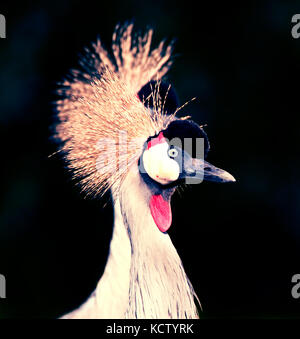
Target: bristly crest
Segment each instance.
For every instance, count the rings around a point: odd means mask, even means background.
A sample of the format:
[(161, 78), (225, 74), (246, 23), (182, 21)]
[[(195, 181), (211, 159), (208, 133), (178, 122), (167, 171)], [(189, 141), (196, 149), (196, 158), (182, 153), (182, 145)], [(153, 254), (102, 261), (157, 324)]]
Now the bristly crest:
[(62, 87), (57, 91), (61, 98), (57, 103), (57, 107), (59, 122), (56, 127), (56, 139), (62, 142), (61, 150), (64, 154), (69, 167), (72, 171), (74, 178), (80, 179), (82, 190), (88, 195), (96, 195), (104, 193), (108, 188), (117, 191), (129, 168), (133, 163), (137, 162), (143, 148), (144, 142), (151, 136), (166, 128), (169, 123), (175, 119), (174, 114), (168, 116), (164, 111), (164, 98), (160, 98), (158, 91), (154, 89), (152, 94), (155, 104), (151, 111), (140, 100), (137, 94), (142, 87), (151, 80), (159, 81), (167, 72), (171, 64), (171, 46), (165, 46), (162, 41), (156, 49), (150, 51), (153, 30), (149, 30), (144, 36), (140, 35), (133, 37), (133, 23), (122, 27), (117, 27), (113, 37), (113, 57), (105, 50), (99, 40), (93, 46), (94, 50), (87, 53), (80, 63), (84, 70), (72, 70), (69, 79), (61, 83)]

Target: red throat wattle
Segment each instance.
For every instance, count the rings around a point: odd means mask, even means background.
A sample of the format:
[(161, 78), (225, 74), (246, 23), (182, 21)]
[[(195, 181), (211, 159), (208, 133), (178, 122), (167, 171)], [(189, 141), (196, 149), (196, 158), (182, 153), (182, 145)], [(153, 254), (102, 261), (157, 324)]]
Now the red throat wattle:
[(152, 195), (150, 199), (150, 211), (155, 223), (161, 232), (165, 232), (170, 228), (172, 220), (172, 214), (171, 210), (170, 201), (166, 201), (160, 194), (158, 195)]

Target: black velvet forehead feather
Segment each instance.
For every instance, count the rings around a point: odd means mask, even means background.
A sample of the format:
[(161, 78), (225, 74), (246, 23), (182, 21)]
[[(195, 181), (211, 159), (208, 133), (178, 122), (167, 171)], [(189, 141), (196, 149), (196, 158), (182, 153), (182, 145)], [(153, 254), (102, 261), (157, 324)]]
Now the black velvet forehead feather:
[(210, 147), (208, 138), (205, 132), (198, 124), (191, 120), (176, 120), (171, 122), (167, 128), (163, 131), (163, 135), (169, 140), (176, 138), (181, 140), (182, 145), (184, 145), (184, 138), (191, 138), (193, 143), (193, 152), (192, 157), (196, 157), (196, 138), (204, 138), (204, 156), (206, 157)]

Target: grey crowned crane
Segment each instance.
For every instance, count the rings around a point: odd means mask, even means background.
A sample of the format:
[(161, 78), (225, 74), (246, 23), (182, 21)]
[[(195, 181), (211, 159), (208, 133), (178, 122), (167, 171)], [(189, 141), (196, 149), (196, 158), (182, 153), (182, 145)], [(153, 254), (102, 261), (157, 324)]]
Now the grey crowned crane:
[[(108, 260), (103, 274), (95, 290), (84, 304), (62, 318), (198, 318), (197, 297), (184, 269), (178, 254), (167, 232), (172, 222), (172, 214), (170, 204), (171, 197), (179, 184), (186, 182), (207, 180), (222, 182), (236, 181), (229, 173), (215, 167), (204, 160), (209, 148), (207, 136), (203, 129), (187, 117), (177, 119), (176, 114), (180, 108), (174, 90), (162, 80), (170, 67), (172, 46), (161, 42), (157, 48), (151, 51), (152, 29), (143, 35), (132, 35), (133, 24), (117, 27), (113, 35), (112, 56), (106, 51), (99, 39), (81, 60), (82, 70), (72, 70), (68, 78), (62, 82), (58, 92), (60, 97), (57, 103), (58, 121), (55, 136), (60, 143), (60, 148), (74, 177), (79, 179), (83, 191), (89, 196), (98, 196), (110, 189), (114, 206), (114, 227)], [(202, 140), (202, 151), (200, 155), (195, 153), (196, 140)], [(191, 140), (190, 147), (185, 147), (185, 139)]]

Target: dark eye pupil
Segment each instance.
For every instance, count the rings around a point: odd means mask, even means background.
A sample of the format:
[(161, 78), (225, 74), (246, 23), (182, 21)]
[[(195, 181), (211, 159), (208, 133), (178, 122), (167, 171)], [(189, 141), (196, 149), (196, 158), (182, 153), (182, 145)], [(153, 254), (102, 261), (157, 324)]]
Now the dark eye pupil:
[(169, 152), (169, 156), (174, 158), (175, 157), (179, 154), (178, 153), (176, 149), (170, 149)]

